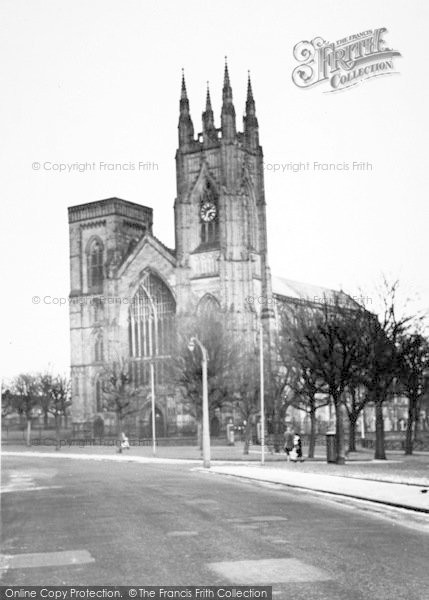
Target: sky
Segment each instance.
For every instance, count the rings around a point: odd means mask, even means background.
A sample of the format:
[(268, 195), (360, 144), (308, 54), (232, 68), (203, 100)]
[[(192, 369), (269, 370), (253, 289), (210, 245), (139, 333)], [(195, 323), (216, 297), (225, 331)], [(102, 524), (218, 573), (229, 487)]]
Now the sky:
[[(371, 297), (383, 274), (399, 281), (402, 295), (411, 298), (413, 310), (429, 309), (429, 287), (427, 275), (428, 205), (428, 79), (424, 62), (429, 5), (425, 0), (391, 1), (310, 0), (304, 3), (281, 0), (197, 0), (90, 0), (3, 0), (0, 7), (0, 36), (2, 92), (0, 96), (2, 189), (0, 208), (2, 275), (1, 371), (6, 379), (22, 372), (50, 369), (65, 373), (69, 364), (68, 308), (69, 280), (67, 207), (115, 196), (154, 208), (154, 232), (167, 246), (174, 247), (175, 156), (181, 71), (184, 67), (195, 131), (200, 131), (208, 79), (216, 120), (219, 127), (224, 56), (227, 55), (239, 130), (245, 103), (247, 72), (250, 68), (264, 154), (270, 266), (273, 274)], [(394, 60), (396, 75), (373, 78), (342, 92), (328, 93), (326, 84), (302, 90), (292, 82), (292, 72), (297, 65), (292, 49), (299, 42), (320, 36), (331, 41), (384, 26), (386, 44), (402, 54)], [(370, 163), (371, 170), (314, 170), (314, 163), (351, 163)], [(141, 163), (155, 164), (152, 169), (108, 170), (99, 163)], [(311, 169), (292, 172), (285, 164), (309, 162)], [(78, 171), (72, 164), (95, 163), (95, 168)], [(60, 173), (53, 165), (72, 165)], [(42, 299), (38, 305), (31, 301), (35, 295)]]

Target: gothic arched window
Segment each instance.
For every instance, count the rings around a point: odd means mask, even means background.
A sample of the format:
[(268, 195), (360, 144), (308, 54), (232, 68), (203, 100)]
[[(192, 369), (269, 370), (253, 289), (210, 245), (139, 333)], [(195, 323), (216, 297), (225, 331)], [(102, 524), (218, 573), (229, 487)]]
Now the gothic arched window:
[(133, 382), (137, 385), (149, 383), (149, 367), (152, 360), (155, 365), (155, 378), (160, 383), (165, 381), (167, 364), (171, 354), (175, 331), (175, 301), (169, 289), (163, 281), (151, 273), (148, 273), (141, 283), (132, 301), (129, 314), (129, 333), (130, 355), (133, 360)]
[(91, 292), (98, 292), (102, 291), (103, 285), (103, 269), (104, 255), (103, 246), (100, 240), (96, 239), (92, 241), (89, 247), (87, 257), (88, 290)]
[(96, 384), (96, 411), (98, 412), (102, 412), (103, 410), (103, 399), (102, 384), (100, 379), (97, 379)]
[(249, 244), (252, 250), (258, 250), (258, 220), (256, 207), (253, 198), (250, 198), (250, 201), (248, 207), (249, 236)]
[(94, 345), (94, 358), (95, 362), (102, 362), (104, 358), (104, 344), (103, 335), (102, 331), (100, 331), (96, 333)]
[(207, 181), (200, 202), (200, 240), (202, 245), (217, 245), (219, 241), (219, 228), (218, 207), (217, 196), (209, 181)]
[(197, 309), (197, 313), (199, 316), (212, 315), (217, 315), (220, 311), (220, 307), (219, 303), (215, 297), (210, 294), (205, 294), (201, 299), (198, 304)]

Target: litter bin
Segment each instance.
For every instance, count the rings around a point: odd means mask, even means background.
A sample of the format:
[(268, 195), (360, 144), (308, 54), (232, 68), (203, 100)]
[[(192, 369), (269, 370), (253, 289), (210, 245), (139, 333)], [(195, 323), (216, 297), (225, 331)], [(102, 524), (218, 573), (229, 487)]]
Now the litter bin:
[(327, 463), (336, 463), (337, 458), (336, 449), (336, 434), (333, 432), (327, 432), (326, 435)]
[(231, 419), (231, 421), (227, 425), (226, 429), (227, 435), (227, 442), (229, 446), (231, 446), (235, 445), (235, 439), (234, 426)]

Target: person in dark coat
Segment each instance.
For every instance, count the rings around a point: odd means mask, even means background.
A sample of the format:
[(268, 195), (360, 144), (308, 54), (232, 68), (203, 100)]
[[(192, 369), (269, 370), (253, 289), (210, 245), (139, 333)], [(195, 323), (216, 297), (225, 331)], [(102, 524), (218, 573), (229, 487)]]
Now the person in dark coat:
[(294, 434), (290, 425), (287, 425), (284, 434), (284, 450), (287, 456), (287, 461), (289, 462), (291, 457), (292, 456), (290, 456), (294, 446)]

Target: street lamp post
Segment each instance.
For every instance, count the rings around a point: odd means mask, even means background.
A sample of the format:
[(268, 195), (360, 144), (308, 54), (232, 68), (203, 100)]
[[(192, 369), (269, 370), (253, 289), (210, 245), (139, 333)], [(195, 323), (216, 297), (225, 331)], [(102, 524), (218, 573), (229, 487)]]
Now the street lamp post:
[[(155, 404), (155, 386), (154, 363), (154, 347), (152, 331), (152, 324), (150, 321), (149, 326), (149, 337), (150, 359), (150, 375), (151, 397), (152, 445), (152, 450), (154, 457), (156, 454), (156, 427)], [(155, 344), (157, 346), (158, 342), (157, 329), (158, 318), (157, 320), (157, 310), (154, 302), (149, 292), (144, 285), (141, 285), (151, 305), (152, 313), (149, 320), (154, 322)]]
[(209, 420), (208, 393), (207, 370), (208, 354), (207, 350), (201, 342), (195, 337), (191, 337), (188, 347), (191, 352), (195, 349), (195, 344), (199, 345), (202, 355), (202, 420), (203, 464), (204, 468), (210, 468), (210, 443)]
[(259, 347), (260, 369), (260, 394), (261, 416), (261, 434), (260, 432), (261, 440), (261, 464), (263, 465), (265, 461), (265, 423), (264, 388), (264, 374), (263, 333), (263, 325), (261, 319), (260, 324), (260, 340)]
[(150, 363), (150, 369), (151, 391), (151, 403), (152, 425), (152, 447), (153, 455), (156, 456), (156, 431), (155, 398), (155, 393), (154, 370), (154, 364), (152, 359)]

